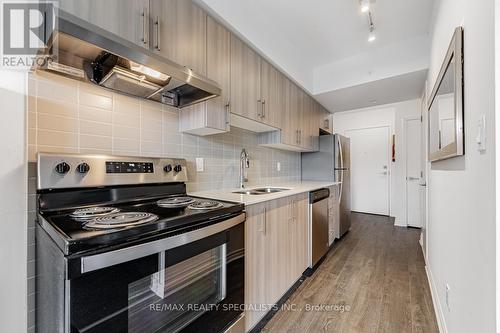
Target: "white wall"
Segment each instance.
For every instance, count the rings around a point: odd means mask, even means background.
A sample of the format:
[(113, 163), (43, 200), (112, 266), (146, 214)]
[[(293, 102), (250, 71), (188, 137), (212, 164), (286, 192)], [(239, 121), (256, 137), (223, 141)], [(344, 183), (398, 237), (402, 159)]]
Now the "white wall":
[(0, 332), (25, 332), (27, 327), (27, 284), (26, 280), (27, 272), (27, 251), (26, 247), (27, 237), (27, 178), (25, 114), (25, 103), (26, 77), (24, 73), (8, 71), (0, 71), (0, 96), (2, 116), (0, 124), (0, 155), (2, 159), (0, 169), (0, 217), (0, 319)]
[[(465, 130), (465, 156), (431, 164), (428, 177), (429, 208), (428, 235), (428, 271), (432, 281), (435, 299), (444, 331), (453, 332), (494, 332), (496, 328), (495, 319), (495, 147), (494, 136), (495, 107), (494, 46), (494, 0), (442, 0), (436, 4), (431, 40), (431, 52), (428, 91), (432, 89), (455, 28), (460, 25), (464, 26)], [(486, 153), (477, 152), (475, 142), (477, 121), (482, 114), (486, 115)], [(450, 285), (449, 308), (446, 306), (445, 284)]]
[[(403, 119), (406, 117), (420, 117), (420, 99), (403, 102), (336, 113), (334, 115), (334, 132), (344, 135), (346, 131), (353, 129), (388, 126), (391, 134), (395, 134), (396, 148), (396, 162), (391, 162), (390, 170), (391, 174), (390, 181), (391, 185), (390, 202), (390, 213), (395, 219), (395, 225), (406, 226), (405, 201), (404, 203), (405, 189), (405, 171), (406, 167), (404, 158), (405, 154), (403, 143)], [(356, 196), (356, 193), (351, 194)]]

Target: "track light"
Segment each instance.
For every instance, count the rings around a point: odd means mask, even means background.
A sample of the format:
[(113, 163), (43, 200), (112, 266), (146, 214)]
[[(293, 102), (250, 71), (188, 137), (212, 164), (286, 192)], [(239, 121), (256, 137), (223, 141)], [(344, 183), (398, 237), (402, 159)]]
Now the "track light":
[(372, 43), (373, 42), (376, 40), (375, 27), (371, 13), (372, 12), (368, 12), (368, 21), (369, 29), (368, 42)]
[(361, 12), (364, 13), (365, 13), (369, 12), (370, 8), (370, 0), (361, 0), (360, 3)]

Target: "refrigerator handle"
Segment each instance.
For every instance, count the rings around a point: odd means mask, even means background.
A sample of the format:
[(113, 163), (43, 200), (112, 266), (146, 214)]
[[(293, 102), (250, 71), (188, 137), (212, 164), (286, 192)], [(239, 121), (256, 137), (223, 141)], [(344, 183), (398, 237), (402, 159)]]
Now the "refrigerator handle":
[(339, 149), (340, 157), (340, 164), (341, 170), (339, 171), (341, 175), (341, 179), (340, 180), (341, 182), (340, 187), (339, 200), (339, 204), (340, 204), (342, 196), (344, 176), (343, 171), (344, 166), (343, 163), (343, 155), (341, 142), (340, 138), (337, 137), (338, 140), (337, 141)]

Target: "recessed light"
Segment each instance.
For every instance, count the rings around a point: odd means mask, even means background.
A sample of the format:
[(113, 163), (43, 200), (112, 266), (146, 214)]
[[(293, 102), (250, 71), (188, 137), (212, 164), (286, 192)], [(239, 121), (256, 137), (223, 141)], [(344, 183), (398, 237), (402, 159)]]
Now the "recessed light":
[(376, 40), (376, 36), (374, 32), (371, 32), (368, 37), (368, 42), (370, 42), (370, 43), (375, 41)]
[(367, 13), (370, 9), (370, 4), (369, 0), (361, 0), (360, 3), (361, 12), (363, 13)]

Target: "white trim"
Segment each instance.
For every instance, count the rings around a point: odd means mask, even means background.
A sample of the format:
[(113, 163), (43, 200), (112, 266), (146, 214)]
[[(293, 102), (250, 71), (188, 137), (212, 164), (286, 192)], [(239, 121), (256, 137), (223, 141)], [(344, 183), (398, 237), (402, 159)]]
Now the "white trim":
[[(429, 286), (431, 293), (431, 297), (432, 299), (439, 331), (441, 333), (448, 333), (447, 326), (446, 328), (446, 323), (441, 305), (439, 301), (437, 290), (435, 286), (432, 273), (426, 259), (425, 261), (426, 263), (425, 269), (428, 280)], [(425, 259), (425, 255), (424, 258)]]

